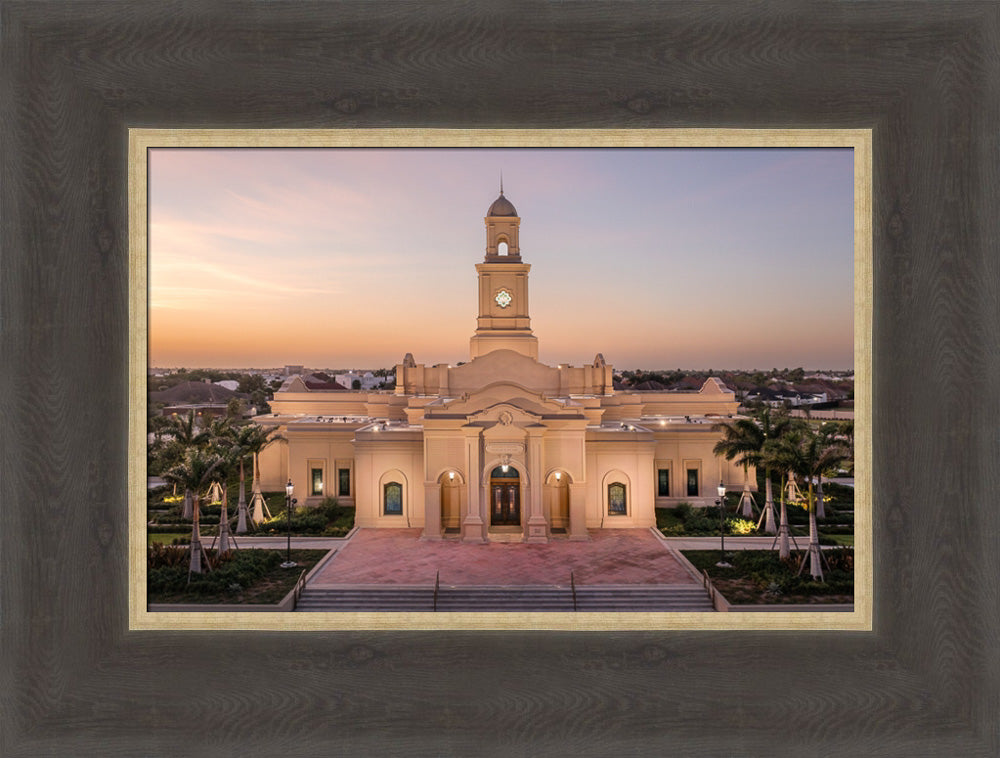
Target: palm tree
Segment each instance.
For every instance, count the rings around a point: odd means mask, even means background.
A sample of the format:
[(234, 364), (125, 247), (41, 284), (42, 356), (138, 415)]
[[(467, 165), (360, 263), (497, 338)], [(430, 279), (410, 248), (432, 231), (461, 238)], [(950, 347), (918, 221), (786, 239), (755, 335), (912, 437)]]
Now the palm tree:
[[(235, 459), (239, 466), (240, 474), (240, 487), (238, 507), (238, 519), (236, 533), (243, 534), (247, 532), (247, 522), (248, 512), (245, 488), (245, 470), (244, 465), (247, 458), (252, 456), (254, 463), (254, 498), (259, 494), (259, 483), (256, 463), (258, 454), (272, 442), (280, 438), (277, 434), (277, 428), (268, 429), (253, 423), (240, 426), (230, 427), (229, 443)], [(262, 494), (259, 499), (264, 500)]]
[(224, 461), (221, 455), (192, 446), (185, 454), (184, 459), (163, 474), (164, 479), (181, 487), (187, 492), (192, 493), (193, 509), (192, 518), (193, 522), (190, 546), (190, 564), (189, 573), (202, 573), (202, 557), (207, 565), (207, 556), (200, 540), (200, 493), (203, 487), (218, 479)]
[[(271, 517), (266, 501), (261, 491), (259, 473), (259, 455), (265, 448), (273, 442), (283, 439), (277, 432), (277, 427), (269, 429), (254, 424), (253, 427), (257, 430), (256, 435), (248, 444), (247, 449), (252, 456), (253, 464), (253, 484), (251, 502), (253, 507), (252, 520), (253, 524), (260, 524), (267, 518)], [(242, 523), (243, 531), (246, 532), (246, 524)], [(242, 533), (238, 524), (236, 533)]]
[(219, 476), (216, 481), (221, 489), (221, 506), (218, 539), (218, 554), (222, 555), (230, 550), (231, 534), (228, 513), (228, 481), (230, 472), (240, 460), (241, 452), (235, 445), (235, 430), (229, 418), (220, 418), (212, 422), (208, 431), (213, 446), (222, 458), (222, 463), (219, 467)]
[(744, 477), (744, 486), (740, 504), (743, 509), (741, 515), (748, 517), (753, 515), (753, 498), (749, 488), (748, 469), (750, 465), (756, 466), (760, 460), (760, 456), (765, 440), (761, 428), (753, 419), (744, 417), (714, 425), (713, 430), (723, 432), (723, 437), (714, 445), (713, 452), (716, 456), (721, 455), (730, 461), (734, 459), (743, 467)]
[(775, 534), (774, 515), (774, 506), (771, 475), (771, 467), (765, 451), (767, 445), (779, 439), (794, 427), (793, 420), (784, 409), (772, 413), (772, 408), (763, 405), (754, 415), (761, 430), (764, 441), (761, 447), (758, 465), (763, 465), (765, 470), (765, 487), (766, 491), (764, 513), (762, 519), (765, 525), (764, 529), (767, 534)]
[[(821, 425), (820, 432), (827, 446), (838, 446), (843, 449), (844, 455), (842, 459), (836, 463), (838, 467), (846, 460), (850, 460), (853, 456), (854, 438), (854, 420), (846, 420), (837, 422), (829, 422)], [(817, 486), (817, 518), (826, 519), (824, 504), (822, 474), (830, 471), (826, 470), (818, 475)]]
[(853, 451), (854, 443), (854, 422), (851, 418), (847, 420), (843, 420), (838, 423), (838, 434)]
[[(204, 430), (198, 428), (193, 409), (185, 416), (173, 416), (169, 417), (163, 431), (172, 439), (161, 449), (160, 456), (165, 469), (175, 466), (185, 458), (186, 453), (189, 449), (203, 447), (209, 442), (209, 434)], [(181, 515), (182, 519), (191, 519), (193, 511), (192, 506), (192, 493), (191, 489), (185, 489), (183, 506)]]
[[(824, 445), (830, 445), (838, 442), (839, 434), (839, 425), (834, 422), (822, 423), (817, 433)], [(817, 519), (826, 520), (822, 481), (822, 472), (818, 477), (816, 483), (816, 513)]]
[[(803, 478), (807, 486), (807, 504), (809, 516), (809, 544), (808, 555), (810, 566), (810, 574), (814, 580), (822, 581), (823, 577), (818, 539), (816, 504), (814, 489), (814, 480), (818, 481), (823, 473), (839, 465), (847, 455), (847, 450), (838, 442), (832, 442), (812, 430), (802, 430), (788, 434), (781, 445), (783, 460), (792, 474)], [(804, 567), (806, 556), (804, 556), (799, 571)]]
[(799, 441), (802, 431), (801, 427), (791, 428), (782, 435), (770, 438), (765, 444), (762, 457), (762, 461), (768, 472), (775, 471), (780, 474), (779, 490), (780, 494), (780, 520), (779, 524), (777, 541), (779, 548), (779, 558), (788, 559), (790, 555), (789, 539), (790, 535), (786, 503), (786, 479), (794, 480), (793, 468), (797, 454)]

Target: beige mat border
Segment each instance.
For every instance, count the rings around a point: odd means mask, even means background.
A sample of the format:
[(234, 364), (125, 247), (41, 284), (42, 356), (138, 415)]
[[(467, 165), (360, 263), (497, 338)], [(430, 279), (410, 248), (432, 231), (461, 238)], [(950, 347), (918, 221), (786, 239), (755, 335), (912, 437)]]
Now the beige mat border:
[[(553, 630), (569, 631), (762, 630), (821, 630), (872, 631), (873, 616), (872, 457), (872, 186), (872, 131), (867, 129), (404, 129), (159, 129), (129, 128), (128, 166), (129, 270), (128, 588), (129, 630), (277, 630), (300, 631), (375, 630)], [(145, 509), (146, 500), (147, 308), (147, 149), (160, 147), (365, 147), (842, 147), (854, 149), (854, 349), (855, 371), (855, 599), (854, 612), (696, 613), (236, 613), (205, 612), (151, 613), (146, 610)]]

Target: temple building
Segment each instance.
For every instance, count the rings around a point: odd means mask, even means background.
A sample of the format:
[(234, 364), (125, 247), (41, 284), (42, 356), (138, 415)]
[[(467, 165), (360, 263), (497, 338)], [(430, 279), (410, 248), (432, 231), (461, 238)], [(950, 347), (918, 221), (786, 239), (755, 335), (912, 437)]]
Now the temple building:
[(611, 367), (599, 352), (589, 366), (548, 366), (538, 361), (538, 338), (532, 333), (529, 304), (529, 264), (522, 259), (519, 237), (520, 217), (502, 189), (485, 216), (485, 258), (475, 265), (478, 281), (478, 313), (468, 362), (458, 366), (417, 364), (409, 352), (396, 368), (396, 390), (362, 391), (309, 387), (301, 376), (289, 377), (271, 401), (272, 414), (256, 418), (261, 425), (280, 427), (281, 438), (260, 456), (260, 478), (264, 490), (280, 490), (291, 479), (299, 503), (314, 504), (329, 496), (356, 507), (357, 526), (381, 528), (420, 527), (425, 539), (453, 538), (471, 542), (508, 541), (545, 542), (554, 538), (588, 540), (588, 530), (607, 528), (647, 528), (655, 525), (655, 507), (686, 501), (699, 505), (714, 502), (720, 481), (730, 488), (743, 487), (744, 470), (711, 452), (720, 435), (713, 425), (737, 414), (736, 396), (717, 379), (710, 377), (698, 391), (615, 391)]

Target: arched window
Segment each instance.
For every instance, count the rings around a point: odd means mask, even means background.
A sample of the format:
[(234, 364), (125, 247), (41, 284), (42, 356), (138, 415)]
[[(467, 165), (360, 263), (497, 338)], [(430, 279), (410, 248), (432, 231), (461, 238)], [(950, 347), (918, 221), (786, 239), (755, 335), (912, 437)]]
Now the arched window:
[(507, 256), (509, 253), (508, 243), (502, 239), (498, 242), (497, 249), (497, 254), (500, 256)]
[(384, 496), (384, 507), (383, 511), (385, 515), (401, 515), (403, 511), (402, 502), (403, 487), (400, 483), (393, 481), (385, 484), (383, 488)]
[(627, 511), (626, 496), (626, 488), (625, 484), (618, 482), (613, 482), (608, 485), (608, 515), (626, 515)]

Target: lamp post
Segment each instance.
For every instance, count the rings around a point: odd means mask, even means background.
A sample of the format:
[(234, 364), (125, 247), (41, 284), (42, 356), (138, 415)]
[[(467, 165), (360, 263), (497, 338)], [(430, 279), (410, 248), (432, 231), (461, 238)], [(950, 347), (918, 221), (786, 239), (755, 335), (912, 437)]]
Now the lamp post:
[(726, 488), (720, 478), (720, 482), (717, 488), (717, 493), (720, 499), (715, 502), (719, 509), (720, 523), (721, 559), (715, 565), (721, 568), (728, 568), (732, 565), (726, 561), (726, 557), (724, 541), (725, 525), (725, 498)]
[(290, 553), (291, 525), (292, 507), (297, 501), (292, 497), (294, 488), (290, 478), (285, 488), (286, 492), (286, 518), (287, 536), (286, 561), (280, 565), (283, 568), (288, 568), (295, 567), (297, 564), (291, 560)]

